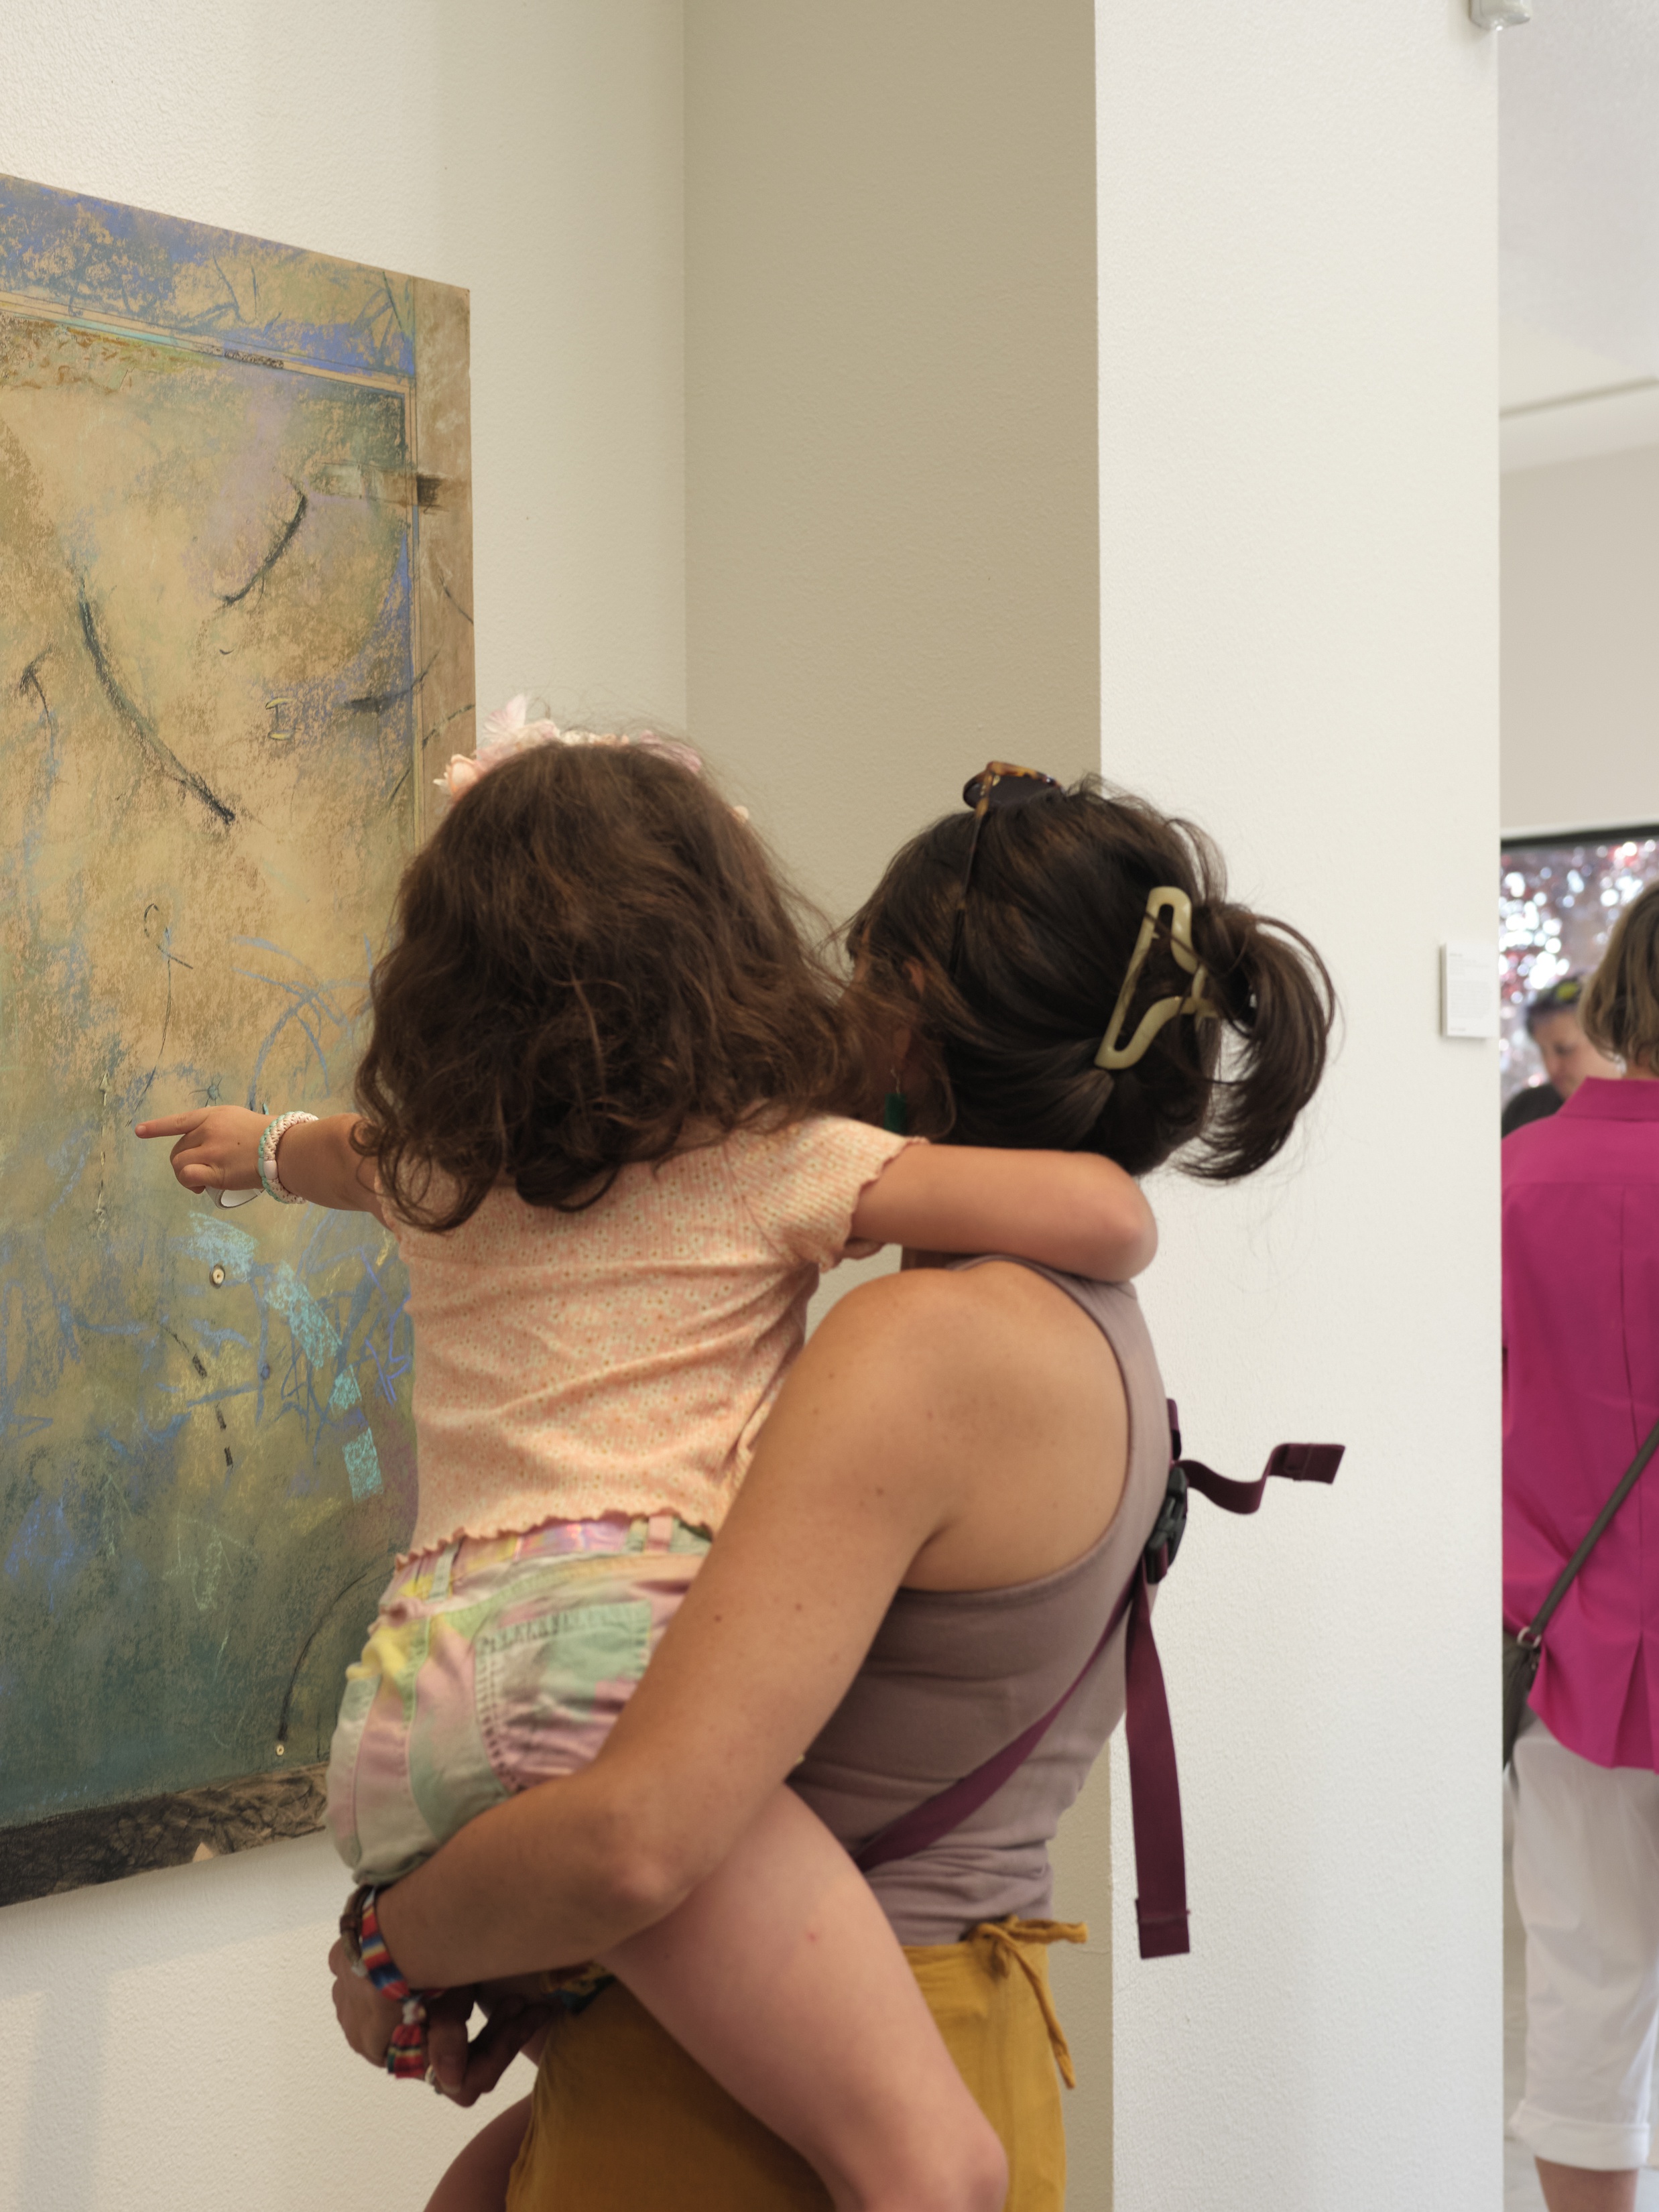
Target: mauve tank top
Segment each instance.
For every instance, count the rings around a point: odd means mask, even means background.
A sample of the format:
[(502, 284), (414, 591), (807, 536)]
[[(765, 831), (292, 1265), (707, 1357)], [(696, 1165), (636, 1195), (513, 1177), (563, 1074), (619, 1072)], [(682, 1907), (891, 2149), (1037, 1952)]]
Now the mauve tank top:
[[(900, 1589), (849, 1692), (792, 1778), (793, 1786), (853, 1851), (893, 1820), (980, 1765), (1052, 1706), (1082, 1670), (1151, 1534), (1165, 1493), (1170, 1448), (1164, 1390), (1146, 1324), (1133, 1288), (1078, 1279), (1021, 1261), (1074, 1300), (1099, 1328), (1121, 1370), (1128, 1408), (1128, 1468), (1122, 1499), (1108, 1529), (1091, 1550), (1057, 1572), (1014, 1587), (962, 1592)], [(1125, 1624), (1027, 1763), (967, 1821), (921, 1853), (876, 1868), (870, 1882), (902, 1943), (954, 1943), (976, 1922), (1015, 1914), (1036, 1918), (1048, 1914), (1053, 1885), (1048, 1845), (1125, 1707)]]

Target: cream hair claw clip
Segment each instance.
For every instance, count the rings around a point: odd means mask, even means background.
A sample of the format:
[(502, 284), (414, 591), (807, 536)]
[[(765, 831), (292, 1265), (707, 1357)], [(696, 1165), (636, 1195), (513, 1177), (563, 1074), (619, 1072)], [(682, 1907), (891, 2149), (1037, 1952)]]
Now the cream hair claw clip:
[[(1192, 943), (1192, 903), (1188, 895), (1177, 887), (1162, 886), (1151, 891), (1133, 953), (1105, 1036), (1094, 1058), (1097, 1066), (1115, 1072), (1138, 1063), (1160, 1030), (1171, 1020), (1186, 1012), (1198, 1018), (1221, 1019), (1220, 1009), (1204, 995), (1208, 976), (1197, 956)], [(1171, 995), (1156, 1001), (1146, 1010), (1127, 1046), (1118, 1042), (1161, 919), (1167, 912), (1170, 949), (1177, 964), (1194, 978), (1187, 996)]]

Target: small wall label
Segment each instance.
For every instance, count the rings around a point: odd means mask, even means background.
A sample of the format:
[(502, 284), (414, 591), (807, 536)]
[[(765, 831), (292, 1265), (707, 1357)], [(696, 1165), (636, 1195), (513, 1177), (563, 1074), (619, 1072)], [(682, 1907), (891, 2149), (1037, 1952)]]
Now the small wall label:
[(1498, 957), (1496, 945), (1477, 941), (1444, 942), (1440, 948), (1441, 996), (1441, 1033), (1449, 1038), (1494, 1039), (1498, 1034), (1499, 996)]

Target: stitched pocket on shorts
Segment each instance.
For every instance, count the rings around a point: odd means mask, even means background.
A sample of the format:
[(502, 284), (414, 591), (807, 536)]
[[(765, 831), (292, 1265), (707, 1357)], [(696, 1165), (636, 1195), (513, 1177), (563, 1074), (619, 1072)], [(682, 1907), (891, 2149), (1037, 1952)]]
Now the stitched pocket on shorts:
[(499, 1779), (510, 1790), (520, 1790), (591, 1762), (643, 1672), (649, 1651), (653, 1610), (647, 1600), (630, 1600), (611, 1603), (571, 1606), (479, 1633), (474, 1644), (478, 1723), (489, 1759)]

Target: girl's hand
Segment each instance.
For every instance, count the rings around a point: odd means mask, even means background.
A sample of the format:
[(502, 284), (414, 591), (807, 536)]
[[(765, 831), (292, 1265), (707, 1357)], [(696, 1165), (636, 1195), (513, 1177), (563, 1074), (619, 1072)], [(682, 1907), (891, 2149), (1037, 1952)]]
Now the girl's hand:
[(343, 1940), (336, 1940), (328, 1956), (333, 1979), (333, 2004), (341, 2029), (350, 2046), (371, 2063), (383, 2069), (392, 2033), (401, 2019), (401, 2006), (381, 1994), (371, 1981), (354, 1972)]
[(190, 1192), (261, 1188), (258, 1164), (258, 1144), (270, 1116), (234, 1106), (219, 1105), (138, 1124), (134, 1133), (140, 1139), (177, 1137), (170, 1158), (176, 1179)]
[[(258, 1190), (262, 1187), (257, 1162), (260, 1139), (272, 1117), (234, 1106), (214, 1106), (139, 1124), (135, 1133), (140, 1138), (177, 1137), (170, 1158), (177, 1181), (191, 1192)], [(357, 1152), (353, 1139), (360, 1122), (354, 1114), (341, 1114), (292, 1124), (282, 1134), (275, 1164), (277, 1178), (289, 1194), (329, 1208), (371, 1212), (385, 1224), (373, 1163)]]

